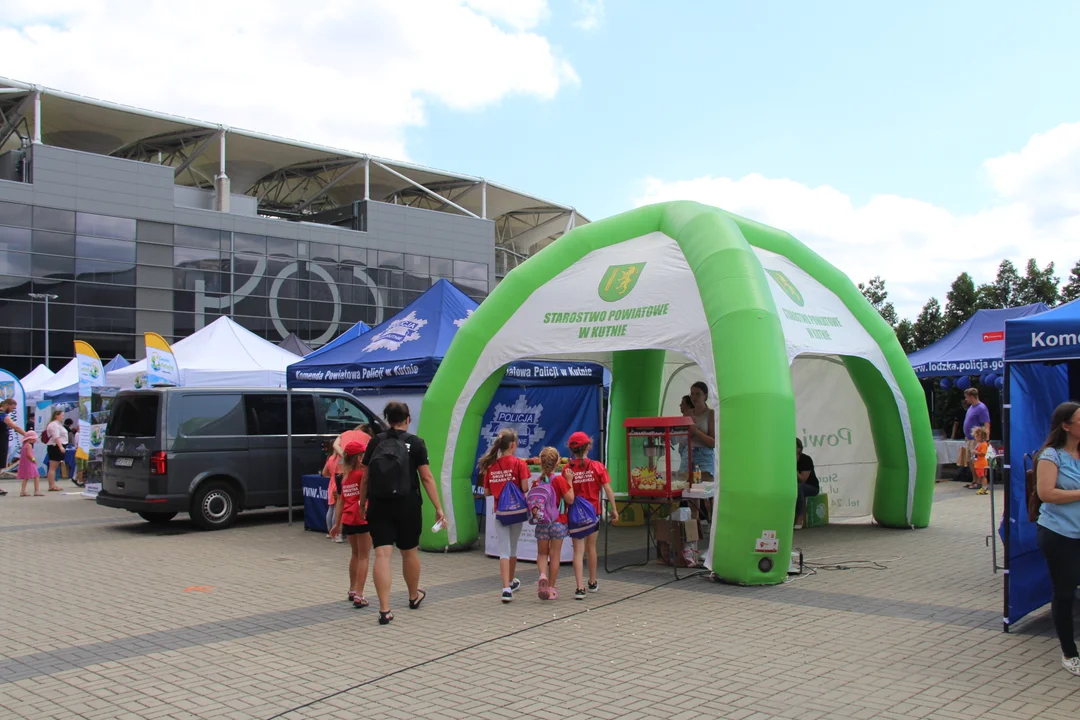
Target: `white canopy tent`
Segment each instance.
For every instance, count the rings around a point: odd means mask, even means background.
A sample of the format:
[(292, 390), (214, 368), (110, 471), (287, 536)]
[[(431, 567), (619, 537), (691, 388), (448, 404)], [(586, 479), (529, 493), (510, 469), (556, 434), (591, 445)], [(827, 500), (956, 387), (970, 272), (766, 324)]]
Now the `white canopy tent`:
[[(297, 361), (297, 356), (258, 336), (226, 317), (222, 317), (188, 337), (176, 342), (172, 346), (183, 384), (191, 386), (285, 387), (286, 367)], [(146, 363), (145, 359), (106, 375), (106, 385), (126, 389), (138, 388), (140, 379), (145, 379)]]
[(50, 377), (42, 381), (32, 390), (24, 386), (27, 402), (41, 400), (46, 392), (62, 389), (79, 382), (78, 369), (78, 362), (76, 358), (72, 358), (61, 370)]
[(20, 380), (23, 389), (26, 394), (36, 391), (43, 384), (55, 376), (55, 373), (42, 364), (38, 364), (31, 372)]

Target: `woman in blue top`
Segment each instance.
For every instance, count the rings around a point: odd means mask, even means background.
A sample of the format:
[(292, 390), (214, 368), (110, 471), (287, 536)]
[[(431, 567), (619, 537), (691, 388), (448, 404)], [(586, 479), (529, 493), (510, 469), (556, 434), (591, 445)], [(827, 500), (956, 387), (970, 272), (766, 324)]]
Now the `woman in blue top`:
[(1073, 604), (1075, 591), (1080, 580), (1080, 448), (1080, 403), (1067, 402), (1058, 406), (1052, 416), (1050, 433), (1036, 460), (1037, 493), (1042, 503), (1037, 530), (1038, 544), (1046, 559), (1053, 590), (1051, 607), (1053, 620), (1062, 651), (1062, 666), (1074, 675), (1080, 676), (1080, 658), (1074, 638), (1073, 621)]

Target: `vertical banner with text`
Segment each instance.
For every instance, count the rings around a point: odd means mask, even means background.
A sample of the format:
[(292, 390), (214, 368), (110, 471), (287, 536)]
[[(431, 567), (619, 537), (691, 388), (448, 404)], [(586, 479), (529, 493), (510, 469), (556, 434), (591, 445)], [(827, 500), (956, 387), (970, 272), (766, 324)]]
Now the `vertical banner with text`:
[[(0, 370), (0, 400), (14, 399), (18, 404), (14, 413), (13, 422), (21, 428), (25, 428), (26, 421), (25, 395), (20, 381), (16, 376), (5, 370)], [(0, 458), (0, 469), (5, 468), (18, 457), (21, 450), (21, 437), (5, 424), (0, 426), (0, 432), (8, 434), (8, 450), (7, 457)]]
[(78, 370), (79, 406), (79, 436), (76, 454), (77, 459), (87, 460), (90, 458), (91, 439), (91, 401), (93, 388), (102, 386), (104, 382), (104, 371), (99, 356), (91, 345), (83, 341), (74, 341)]
[(144, 332), (146, 361), (146, 383), (149, 388), (162, 385), (181, 386), (179, 369), (172, 348), (164, 338), (153, 332)]
[(87, 497), (95, 497), (100, 490), (103, 476), (104, 460), (103, 452), (106, 426), (119, 388), (99, 386), (92, 389), (90, 405), (90, 441), (89, 458), (84, 476), (85, 485), (83, 495)]

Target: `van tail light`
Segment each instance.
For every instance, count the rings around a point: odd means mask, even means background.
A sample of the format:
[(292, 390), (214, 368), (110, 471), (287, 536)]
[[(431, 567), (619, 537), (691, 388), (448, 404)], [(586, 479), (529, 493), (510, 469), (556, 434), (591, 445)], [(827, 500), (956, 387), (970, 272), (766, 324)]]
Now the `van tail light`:
[(150, 460), (150, 473), (156, 475), (165, 475), (167, 471), (167, 466), (166, 453), (162, 451), (151, 453)]

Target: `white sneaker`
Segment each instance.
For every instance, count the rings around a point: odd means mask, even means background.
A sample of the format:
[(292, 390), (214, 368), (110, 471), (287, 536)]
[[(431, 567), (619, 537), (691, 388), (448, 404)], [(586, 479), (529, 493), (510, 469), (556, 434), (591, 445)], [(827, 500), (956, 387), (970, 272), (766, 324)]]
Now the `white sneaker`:
[(1075, 676), (1080, 677), (1080, 657), (1066, 658), (1063, 656), (1061, 661), (1063, 668)]
[(334, 536), (333, 541), (336, 543), (344, 543), (344, 540), (343, 535), (339, 535), (335, 537)]

